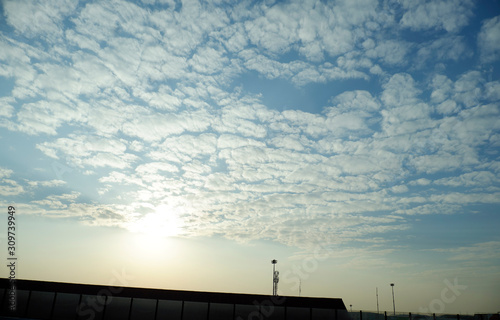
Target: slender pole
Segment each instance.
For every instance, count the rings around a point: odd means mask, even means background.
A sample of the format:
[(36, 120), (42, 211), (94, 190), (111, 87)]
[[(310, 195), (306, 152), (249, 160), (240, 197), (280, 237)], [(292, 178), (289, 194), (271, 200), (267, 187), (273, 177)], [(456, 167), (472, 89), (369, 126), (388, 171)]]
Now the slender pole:
[(376, 287), (376, 295), (377, 309), (377, 314), (379, 314), (379, 308), (378, 293), (378, 287)]
[(392, 288), (393, 303), (394, 317), (396, 314), (395, 309), (395, 305), (394, 290), (394, 283), (392, 283), (390, 284)]

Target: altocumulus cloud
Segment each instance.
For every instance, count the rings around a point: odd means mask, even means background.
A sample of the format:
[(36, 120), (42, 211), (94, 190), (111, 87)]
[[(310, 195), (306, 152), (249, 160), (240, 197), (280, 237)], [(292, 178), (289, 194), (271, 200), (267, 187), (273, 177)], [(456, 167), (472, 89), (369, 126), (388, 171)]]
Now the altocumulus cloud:
[[(496, 205), (500, 202), (498, 153), (500, 141), (499, 83), (482, 70), (499, 59), (499, 16), (478, 22), (477, 49), (459, 32), (474, 19), (473, 1), (325, 1), (245, 2), (235, 5), (189, 0), (180, 4), (158, 1), (114, 2), (43, 1), (4, 1), (0, 45), (0, 78), (10, 84), (1, 90), (0, 126), (4, 135), (13, 135), (27, 143), (38, 156), (70, 168), (71, 174), (58, 178), (47, 168), (46, 181), (21, 179), (23, 167), (1, 167), (2, 196), (16, 197), (25, 203), (26, 212), (75, 217), (89, 224), (127, 227), (151, 209), (165, 205), (177, 212), (182, 223), (181, 234), (188, 236), (222, 236), (240, 241), (271, 239), (292, 246), (308, 248), (317, 243), (332, 245), (357, 241), (378, 243), (383, 234), (411, 229), (416, 215), (466, 214), (470, 205)], [(319, 102), (312, 93), (306, 106), (283, 110), (267, 104), (267, 96), (253, 90), (249, 79), (267, 84), (285, 83), (289, 91), (277, 93), (285, 95), (317, 88), (329, 97)], [(457, 74), (446, 72), (446, 66), (463, 63), (471, 67)], [(431, 38), (420, 44), (404, 34), (423, 32)], [(88, 194), (69, 192), (84, 176)], [(29, 186), (42, 186), (53, 194), (25, 193)], [(383, 260), (366, 258), (373, 265), (383, 264)], [(468, 249), (460, 249), (454, 253), (463, 257)]]

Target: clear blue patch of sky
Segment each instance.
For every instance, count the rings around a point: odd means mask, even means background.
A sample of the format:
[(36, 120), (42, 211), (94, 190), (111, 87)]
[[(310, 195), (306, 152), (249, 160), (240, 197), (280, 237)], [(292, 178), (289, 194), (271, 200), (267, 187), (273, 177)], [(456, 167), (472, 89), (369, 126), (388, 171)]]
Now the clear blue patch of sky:
[(475, 0), (474, 15), (470, 20), (469, 25), (474, 25), (481, 22), (485, 19), (489, 19), (494, 17), (500, 14), (500, 2), (496, 0)]
[(32, 136), (25, 134), (20, 134), (16, 132), (1, 128), (0, 131), (0, 140), (2, 147), (2, 157), (0, 157), (0, 166), (11, 169), (22, 178), (34, 180), (39, 175), (33, 166), (33, 160), (38, 158), (39, 151), (34, 147), (39, 141), (39, 137)]
[(12, 78), (8, 78), (0, 76), (0, 97), (10, 96), (12, 91), (14, 88), (14, 81), (12, 81)]
[(12, 27), (8, 25), (6, 20), (4, 8), (4, 4), (0, 5), (0, 33), (12, 33), (13, 29)]
[(3, 155), (0, 159), (0, 167), (8, 168), (14, 171), (10, 178), (16, 181), (24, 188), (25, 192), (17, 196), (12, 196), (11, 199), (21, 203), (27, 203), (33, 200), (40, 200), (51, 194), (69, 193), (74, 190), (63, 185), (52, 188), (42, 187), (38, 187), (35, 193), (30, 192), (27, 181), (36, 181), (65, 180), (62, 175), (57, 173), (61, 173), (64, 168), (69, 169), (66, 165), (62, 165), (60, 161), (45, 156), (35, 146), (39, 141), (39, 137), (32, 136), (9, 131), (5, 129), (0, 129), (0, 142), (4, 147)]
[(268, 79), (261, 76), (255, 71), (250, 71), (233, 81), (233, 85), (238, 86), (242, 86), (243, 92), (253, 94), (262, 94), (261, 100), (263, 104), (272, 109), (280, 111), (289, 110), (299, 110), (318, 114), (323, 112), (324, 107), (331, 106), (330, 100), (340, 94), (346, 91), (359, 90), (366, 90), (371, 92), (380, 90), (380, 87), (375, 77), (370, 80), (358, 79), (351, 79), (339, 81), (332, 81), (325, 83), (311, 83), (301, 87), (295, 86), (287, 80), (278, 78), (274, 79)]
[[(409, 28), (401, 29), (400, 34), (402, 39), (413, 43), (417, 45), (421, 44), (444, 37), (463, 36), (463, 40), (467, 47), (463, 56), (458, 61), (448, 60), (439, 61), (439, 60), (434, 61), (437, 67), (441, 62), (446, 67), (443, 71), (450, 79), (455, 80), (462, 74), (476, 68), (480, 70), (484, 69), (491, 76), (488, 80), (500, 78), (500, 61), (484, 66), (480, 66), (480, 55), (477, 46), (478, 35), (485, 20), (490, 19), (500, 14), (500, 2), (488, 0), (479, 0), (474, 4), (473, 15), (469, 18), (469, 23), (456, 33), (449, 33), (444, 30), (423, 30), (413, 31)], [(428, 61), (428, 68), (421, 70), (412, 70), (412, 76), (416, 79), (423, 80), (429, 73), (433, 74), (435, 70), (432, 67), (431, 61)], [(411, 52), (410, 56), (414, 55)]]
[[(80, 192), (82, 195), (79, 200), (83, 202), (88, 202), (100, 198), (97, 192), (94, 175), (84, 175), (82, 169), (75, 166), (66, 159), (56, 159), (48, 157), (35, 146), (42, 141), (39, 136), (33, 136), (23, 133), (14, 132), (4, 129), (0, 129), (0, 141), (4, 148), (4, 152), (2, 157), (0, 157), (0, 166), (14, 171), (12, 179), (19, 182), (23, 187), (26, 181), (40, 181), (61, 180), (66, 181), (66, 184), (54, 188), (38, 187), (36, 194), (28, 193), (21, 194), (15, 198), (24, 199), (22, 202), (28, 202), (32, 200), (40, 200), (51, 194), (69, 193), (73, 191)], [(105, 174), (109, 168), (102, 169), (98, 168), (94, 169), (100, 173), (99, 177)], [(102, 198), (98, 200), (105, 202)]]
[(479, 211), (475, 205), (466, 206), (464, 213), (436, 215), (428, 215), (416, 216), (417, 220), (412, 223), (412, 228), (408, 232), (416, 236), (411, 241), (413, 247), (421, 249), (444, 248), (442, 249), (470, 246), (476, 243), (491, 241), (495, 241), (496, 234), (496, 241), (500, 240), (498, 233), (498, 225), (500, 225), (500, 215), (495, 213), (498, 209), (496, 205), (487, 205), (481, 204)]
[(474, 3), (473, 15), (470, 19), (468, 24), (458, 33), (464, 36), (464, 40), (469, 50), (474, 50), (474, 55), (464, 63), (463, 61), (459, 61), (451, 67), (447, 68), (448, 76), (450, 77), (457, 76), (471, 69), (471, 65), (476, 65), (479, 70), (484, 69), (487, 73), (487, 80), (490, 81), (500, 78), (500, 60), (485, 66), (479, 66), (480, 60), (480, 53), (477, 46), (478, 35), (485, 21), (500, 15), (500, 2), (493, 0), (479, 0)]

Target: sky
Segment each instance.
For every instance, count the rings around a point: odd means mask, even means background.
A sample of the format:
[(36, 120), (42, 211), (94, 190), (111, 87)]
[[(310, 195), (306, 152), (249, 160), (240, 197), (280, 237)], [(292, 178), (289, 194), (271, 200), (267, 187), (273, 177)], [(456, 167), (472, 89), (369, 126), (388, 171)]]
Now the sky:
[[(376, 290), (381, 310), (392, 310), (392, 282), (397, 312), (478, 313), (499, 312), (500, 290), (500, 2), (492, 0), (438, 0), (250, 1), (144, 0), (140, 1), (2, 0), (0, 8), (0, 207), (5, 212), (0, 222), (0, 259), (7, 259), (7, 206), (16, 207), (18, 278), (66, 282), (104, 284), (172, 289), (272, 294), (272, 259), (277, 259), (280, 273), (279, 294), (340, 298), (355, 310), (377, 310)], [(7, 277), (8, 268), (1, 268), (0, 276)]]

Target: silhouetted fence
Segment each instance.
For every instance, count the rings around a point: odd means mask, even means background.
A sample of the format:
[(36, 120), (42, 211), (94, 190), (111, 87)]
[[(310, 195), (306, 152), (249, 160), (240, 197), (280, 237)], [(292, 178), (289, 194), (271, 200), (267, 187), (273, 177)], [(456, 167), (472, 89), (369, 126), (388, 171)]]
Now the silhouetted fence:
[(406, 313), (398, 312), (394, 315), (393, 311), (389, 312), (385, 311), (383, 312), (365, 311), (359, 310), (361, 311), (352, 311), (348, 312), (350, 316), (351, 320), (500, 320), (499, 314), (477, 314), (473, 315), (465, 314), (438, 314), (434, 313), (430, 314), (422, 313), (414, 313), (408, 312)]

